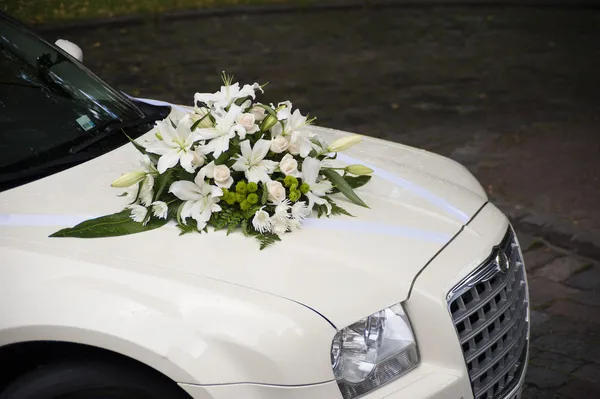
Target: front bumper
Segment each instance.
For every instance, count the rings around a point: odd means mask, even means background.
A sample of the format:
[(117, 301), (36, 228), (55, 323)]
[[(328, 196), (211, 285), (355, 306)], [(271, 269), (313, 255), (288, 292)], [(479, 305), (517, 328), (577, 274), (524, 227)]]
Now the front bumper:
[[(361, 397), (361, 399), (473, 399), (473, 393), (463, 353), (458, 341), (457, 333), (448, 309), (447, 295), (458, 283), (486, 260), (492, 251), (502, 240), (508, 228), (508, 219), (492, 205), (488, 204), (479, 213), (447, 247), (437, 255), (415, 280), (409, 299), (403, 303), (412, 325), (419, 346), (420, 364), (417, 368), (397, 380)], [(181, 385), (194, 399), (306, 399), (342, 399), (336, 381), (328, 381), (320, 384), (293, 387), (251, 384), (242, 384), (207, 386)], [(519, 399), (524, 381), (527, 361), (525, 358), (525, 365), (517, 385), (501, 399)]]

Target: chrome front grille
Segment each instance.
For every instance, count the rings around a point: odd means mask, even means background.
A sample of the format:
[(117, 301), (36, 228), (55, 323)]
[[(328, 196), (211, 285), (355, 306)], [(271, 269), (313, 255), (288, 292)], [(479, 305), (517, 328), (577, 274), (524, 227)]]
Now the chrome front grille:
[(529, 323), (528, 316), (528, 300), (524, 266), (512, 229), (509, 229), (504, 239), (485, 262), (456, 286), (448, 295), (448, 305), (461, 344), (475, 399), (495, 399), (504, 398), (518, 383), (523, 372), (527, 356)]

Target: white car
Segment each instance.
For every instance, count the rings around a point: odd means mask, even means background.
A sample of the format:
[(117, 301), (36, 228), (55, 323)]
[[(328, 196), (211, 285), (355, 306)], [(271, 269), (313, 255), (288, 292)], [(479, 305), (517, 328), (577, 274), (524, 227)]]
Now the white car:
[[(526, 276), (518, 241), (506, 217), (488, 201), (484, 189), (464, 167), (446, 158), (421, 150), (369, 137), (347, 154), (376, 169), (371, 183), (357, 190), (370, 209), (343, 203), (356, 218), (307, 219), (305, 228), (262, 252), (242, 234), (180, 235), (170, 226), (131, 236), (93, 239), (49, 238), (51, 233), (94, 216), (112, 213), (123, 205), (109, 184), (130, 166), (134, 148), (119, 131), (123, 127), (133, 138), (144, 137), (155, 120), (165, 118), (172, 108), (130, 98), (106, 85), (63, 49), (46, 42), (6, 15), (0, 15), (0, 365), (0, 398), (5, 399), (391, 399), (512, 399), (520, 397), (528, 359), (529, 311)], [(325, 139), (332, 140), (348, 133), (313, 126)], [(80, 59), (77, 48), (62, 41), (61, 46)]]

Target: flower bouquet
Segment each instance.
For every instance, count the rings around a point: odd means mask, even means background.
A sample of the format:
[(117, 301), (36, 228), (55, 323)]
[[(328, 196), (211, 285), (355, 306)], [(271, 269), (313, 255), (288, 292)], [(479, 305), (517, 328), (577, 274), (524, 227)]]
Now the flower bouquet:
[(345, 150), (362, 141), (359, 135), (343, 137), (329, 144), (305, 128), (315, 120), (302, 115), (289, 101), (268, 105), (256, 102), (256, 92), (263, 92), (263, 86), (256, 84), (241, 86), (223, 73), (223, 85), (217, 93), (195, 93), (195, 107), (188, 112), (173, 111), (166, 119), (156, 123), (153, 141), (143, 145), (131, 140), (141, 155), (141, 169), (124, 174), (112, 183), (112, 187), (123, 188), (129, 204), (124, 211), (83, 222), (76, 226), (55, 232), (52, 237), (108, 237), (135, 233), (161, 227), (170, 220), (175, 221), (182, 233), (206, 232), (208, 226), (227, 230), (227, 235), (239, 228), (246, 235), (258, 238), (261, 249), (281, 239), (284, 234), (301, 228), (303, 220), (315, 210), (318, 216), (337, 214), (351, 215), (334, 202), (330, 194), (340, 192), (357, 205), (367, 206), (352, 190), (367, 183), (373, 170), (361, 165), (340, 166), (335, 160), (337, 152)]

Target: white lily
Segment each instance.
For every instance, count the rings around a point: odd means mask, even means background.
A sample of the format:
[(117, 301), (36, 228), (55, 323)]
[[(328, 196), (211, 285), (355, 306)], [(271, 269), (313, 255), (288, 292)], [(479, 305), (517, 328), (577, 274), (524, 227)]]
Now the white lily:
[(204, 103), (218, 112), (221, 112), (236, 100), (242, 98), (250, 96), (254, 100), (256, 96), (256, 90), (263, 92), (262, 88), (257, 82), (252, 85), (244, 85), (241, 89), (238, 83), (230, 85), (222, 85), (220, 91), (213, 93), (196, 93), (194, 97), (195, 103)]
[(327, 214), (331, 214), (331, 206), (327, 200), (323, 198), (327, 193), (331, 191), (333, 187), (331, 182), (327, 180), (322, 180), (318, 181), (321, 164), (316, 158), (307, 157), (303, 162), (302, 167), (302, 180), (310, 186), (310, 190), (306, 195), (309, 201), (308, 206), (308, 210), (312, 210), (315, 204), (327, 206)]
[(227, 113), (223, 116), (214, 115), (216, 123), (214, 127), (202, 128), (197, 128), (193, 133), (193, 137), (194, 141), (201, 140), (208, 140), (207, 144), (201, 148), (205, 154), (213, 153), (215, 158), (219, 157), (222, 153), (229, 150), (229, 142), (237, 133), (240, 137), (245, 136), (246, 132), (245, 128), (236, 122), (238, 116), (241, 112), (241, 108), (233, 104)]
[(271, 141), (260, 139), (256, 143), (252, 149), (250, 143), (247, 139), (239, 144), (242, 154), (237, 156), (236, 161), (232, 168), (237, 171), (243, 171), (248, 181), (257, 183), (260, 182), (266, 183), (271, 180), (269, 175), (273, 173), (278, 164), (277, 162), (264, 159), (269, 151)]
[(174, 129), (169, 120), (160, 121), (156, 123), (157, 132), (162, 138), (150, 144), (146, 149), (148, 152), (161, 155), (157, 165), (158, 172), (162, 174), (168, 169), (180, 163), (183, 168), (190, 173), (193, 173), (195, 169), (192, 163), (194, 156), (191, 148), (194, 141), (187, 118), (182, 118)]
[(212, 213), (221, 211), (221, 207), (218, 204), (223, 193), (219, 187), (209, 185), (205, 180), (204, 172), (199, 172), (195, 177), (194, 182), (186, 181), (177, 181), (171, 184), (169, 191), (177, 197), (185, 202), (181, 211), (181, 216), (185, 225), (186, 223), (186, 218), (190, 217), (196, 220), (198, 230), (202, 230), (206, 225), (210, 218)]
[(300, 110), (296, 109), (292, 114), (291, 111), (291, 102), (290, 106), (278, 111), (278, 119), (283, 122), (275, 125), (271, 128), (271, 132), (274, 138), (275, 137), (281, 134), (285, 136), (290, 136), (293, 132), (298, 130), (307, 125), (307, 117), (300, 114)]

